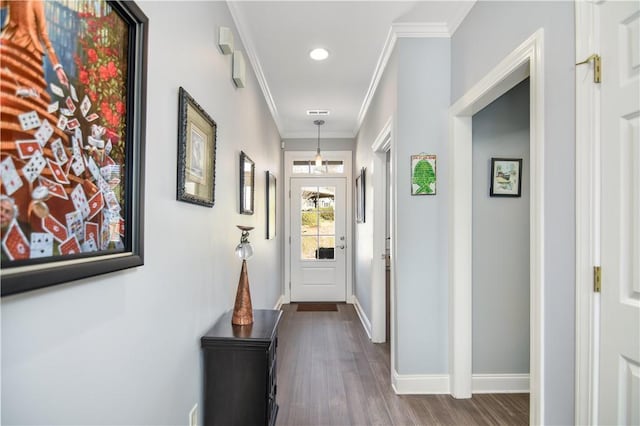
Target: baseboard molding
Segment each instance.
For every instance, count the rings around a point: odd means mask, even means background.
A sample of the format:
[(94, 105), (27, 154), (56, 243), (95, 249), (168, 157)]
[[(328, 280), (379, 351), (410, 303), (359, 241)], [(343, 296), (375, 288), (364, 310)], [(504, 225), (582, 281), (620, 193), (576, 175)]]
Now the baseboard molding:
[(448, 374), (409, 375), (402, 375), (397, 373), (394, 368), (392, 379), (392, 386), (396, 394), (450, 394), (450, 379)]
[(472, 393), (529, 393), (529, 374), (472, 374)]
[(274, 307), (275, 310), (280, 310), (283, 304), (284, 302), (285, 304), (285, 299), (284, 295), (281, 295), (276, 302), (275, 306)]
[(364, 329), (367, 335), (371, 340), (371, 324), (369, 320), (361, 306), (358, 300), (354, 295), (351, 300), (352, 300), (356, 311), (359, 317)]

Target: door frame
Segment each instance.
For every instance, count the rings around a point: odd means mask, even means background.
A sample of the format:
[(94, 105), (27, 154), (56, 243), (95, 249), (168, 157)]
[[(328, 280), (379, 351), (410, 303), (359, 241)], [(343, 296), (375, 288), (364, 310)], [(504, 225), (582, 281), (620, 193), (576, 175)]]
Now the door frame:
[[(372, 287), (371, 304), (372, 308), (371, 319), (371, 340), (375, 343), (381, 343), (389, 339), (391, 343), (391, 365), (394, 365), (394, 353), (395, 343), (394, 339), (395, 309), (394, 291), (395, 285), (394, 275), (395, 271), (394, 240), (395, 231), (393, 218), (395, 214), (395, 188), (393, 184), (395, 180), (394, 154), (392, 149), (393, 137), (393, 117), (390, 117), (372, 144), (373, 160), (372, 180), (373, 196), (373, 240)], [(384, 257), (386, 242), (386, 222), (390, 220), (390, 261), (391, 265), (390, 302), (390, 336), (386, 336), (386, 319), (385, 264)], [(391, 158), (389, 178), (389, 183), (386, 178), (386, 154), (391, 151)], [(389, 200), (391, 217), (387, 218), (386, 191), (388, 185), (391, 189)]]
[(353, 290), (353, 239), (352, 235), (353, 209), (353, 197), (354, 185), (352, 185), (352, 151), (322, 151), (323, 160), (342, 160), (344, 164), (344, 174), (296, 174), (292, 173), (293, 162), (297, 160), (313, 161), (316, 151), (285, 151), (283, 164), (284, 170), (284, 242), (284, 286), (283, 303), (291, 303), (291, 228), (291, 178), (324, 178), (337, 177), (346, 178), (346, 186), (345, 190), (346, 202), (345, 210), (346, 256), (346, 303), (354, 303)]
[[(593, 267), (600, 264), (600, 208), (601, 171), (600, 156), (601, 145), (600, 128), (600, 85), (593, 83), (593, 66), (589, 65), (575, 67), (576, 115), (576, 146), (576, 305), (575, 380), (575, 424), (594, 425), (598, 420), (599, 328), (600, 294), (593, 292)], [(594, 53), (600, 53), (599, 8), (593, 1), (575, 1), (576, 49), (575, 64)]]
[(470, 398), (472, 393), (472, 156), (472, 116), (529, 76), (530, 82), (530, 279), (530, 424), (541, 424), (544, 417), (544, 197), (544, 29), (539, 29), (507, 56), (492, 70), (449, 108), (450, 202), (451, 219), (449, 223), (449, 326), (450, 330), (449, 359), (451, 394), (456, 398)]

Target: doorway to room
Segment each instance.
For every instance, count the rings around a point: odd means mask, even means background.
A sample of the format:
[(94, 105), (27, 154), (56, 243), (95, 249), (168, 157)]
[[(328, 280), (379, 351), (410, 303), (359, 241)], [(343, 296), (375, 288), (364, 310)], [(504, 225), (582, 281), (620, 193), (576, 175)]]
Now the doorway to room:
[(530, 237), (530, 187), (529, 170), (530, 164), (529, 79), (525, 79), (472, 117), (472, 306), (472, 393), (529, 393), (529, 357), (530, 253), (529, 247)]
[(472, 235), (473, 231), (472, 142), (473, 116), (523, 81), (529, 78), (529, 213), (529, 402), (530, 424), (542, 423), (544, 394), (543, 380), (544, 326), (544, 202), (545, 198), (544, 171), (544, 72), (543, 60), (545, 56), (544, 31), (540, 28), (501, 61), (459, 99), (449, 110), (450, 146), (450, 199), (451, 217), (449, 223), (449, 321), (450, 337), (449, 358), (451, 395), (457, 398), (470, 398), (473, 390), (472, 366), (473, 344), (473, 298)]

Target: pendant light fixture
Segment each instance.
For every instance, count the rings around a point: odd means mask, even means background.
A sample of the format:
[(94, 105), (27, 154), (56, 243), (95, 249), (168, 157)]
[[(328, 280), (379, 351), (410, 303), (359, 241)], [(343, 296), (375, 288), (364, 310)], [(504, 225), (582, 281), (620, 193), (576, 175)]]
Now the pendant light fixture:
[(320, 151), (320, 126), (324, 124), (326, 122), (323, 120), (316, 120), (315, 119), (314, 124), (318, 126), (318, 132), (317, 149), (315, 159), (315, 163), (316, 167), (321, 167), (322, 165), (322, 159)]

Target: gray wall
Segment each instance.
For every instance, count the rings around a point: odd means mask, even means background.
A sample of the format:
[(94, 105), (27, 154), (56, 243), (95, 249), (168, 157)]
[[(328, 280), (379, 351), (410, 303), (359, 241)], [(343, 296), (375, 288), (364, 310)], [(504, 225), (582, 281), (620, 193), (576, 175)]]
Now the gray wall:
[(371, 273), (373, 254), (373, 200), (374, 192), (372, 184), (373, 180), (373, 154), (371, 146), (391, 116), (395, 114), (396, 108), (398, 56), (396, 48), (392, 54), (356, 139), (356, 149), (354, 155), (354, 170), (359, 171), (362, 167), (366, 167), (366, 196), (365, 211), (366, 223), (356, 223), (354, 235), (355, 240), (354, 283), (354, 293), (366, 316), (371, 320), (372, 309), (371, 298)]
[(479, 1), (452, 37), (452, 71), (451, 90), (453, 103), (476, 83), (504, 57), (540, 28), (544, 28), (545, 45), (544, 64), (545, 69), (544, 86), (544, 178), (545, 182), (544, 215), (544, 354), (544, 424), (572, 424), (574, 400), (575, 302), (575, 120), (574, 60), (575, 48), (574, 3), (566, 1), (546, 2), (491, 2)]
[[(529, 221), (529, 145), (529, 83), (528, 78), (472, 117), (473, 147), (473, 317), (473, 336), (472, 373), (487, 374), (529, 373)], [(491, 165), (491, 157), (523, 159), (521, 197), (489, 197)]]
[[(150, 20), (148, 61), (145, 208), (145, 266), (1, 299), (2, 341), (2, 424), (134, 424), (139, 425), (186, 424), (188, 413), (197, 401), (201, 409), (202, 369), (199, 339), (221, 314), (232, 307), (241, 264), (233, 252), (240, 236), (235, 224), (255, 225), (251, 238), (256, 254), (248, 264), (254, 308), (272, 308), (281, 294), (282, 220), (278, 221), (278, 239), (265, 240), (265, 170), (280, 170), (280, 139), (251, 68), (247, 68), (247, 88), (235, 89), (231, 77), (231, 57), (221, 55), (215, 45), (219, 25), (235, 28), (225, 2), (138, 2)], [(207, 208), (176, 201), (177, 109), (179, 85), (184, 87), (218, 123), (215, 207)], [(256, 213), (252, 216), (238, 215), (238, 155), (244, 149), (256, 163)], [(282, 185), (277, 199), (282, 203)], [(236, 33), (236, 44), (243, 49)]]
[[(448, 282), (447, 229), (448, 181), (446, 169), (448, 132), (447, 117), (450, 100), (450, 39), (427, 38), (423, 39), (399, 39), (397, 46), (399, 55), (398, 82), (397, 137), (395, 148), (397, 175), (396, 259), (395, 286), (397, 306), (397, 371), (401, 374), (444, 374), (448, 372)], [(437, 195), (421, 196), (411, 196), (410, 155), (422, 153), (437, 154)]]
[[(372, 182), (373, 164), (372, 144), (392, 114), (396, 120), (395, 138), (392, 142), (394, 159), (390, 167), (396, 168), (396, 184), (397, 212), (393, 220), (396, 226), (395, 279), (396, 317), (395, 329), (396, 341), (396, 371), (401, 374), (443, 374), (448, 372), (447, 360), (448, 330), (447, 307), (448, 300), (447, 287), (447, 175), (439, 168), (437, 174), (437, 196), (410, 196), (410, 155), (424, 152), (437, 155), (438, 166), (447, 165), (447, 111), (450, 100), (450, 39), (415, 39), (401, 38), (397, 42), (393, 55), (358, 136), (355, 168), (367, 167), (367, 182)], [(370, 317), (372, 242), (371, 222), (357, 225), (356, 294), (367, 315)], [(373, 188), (367, 188), (367, 217), (371, 217), (373, 201)]]

